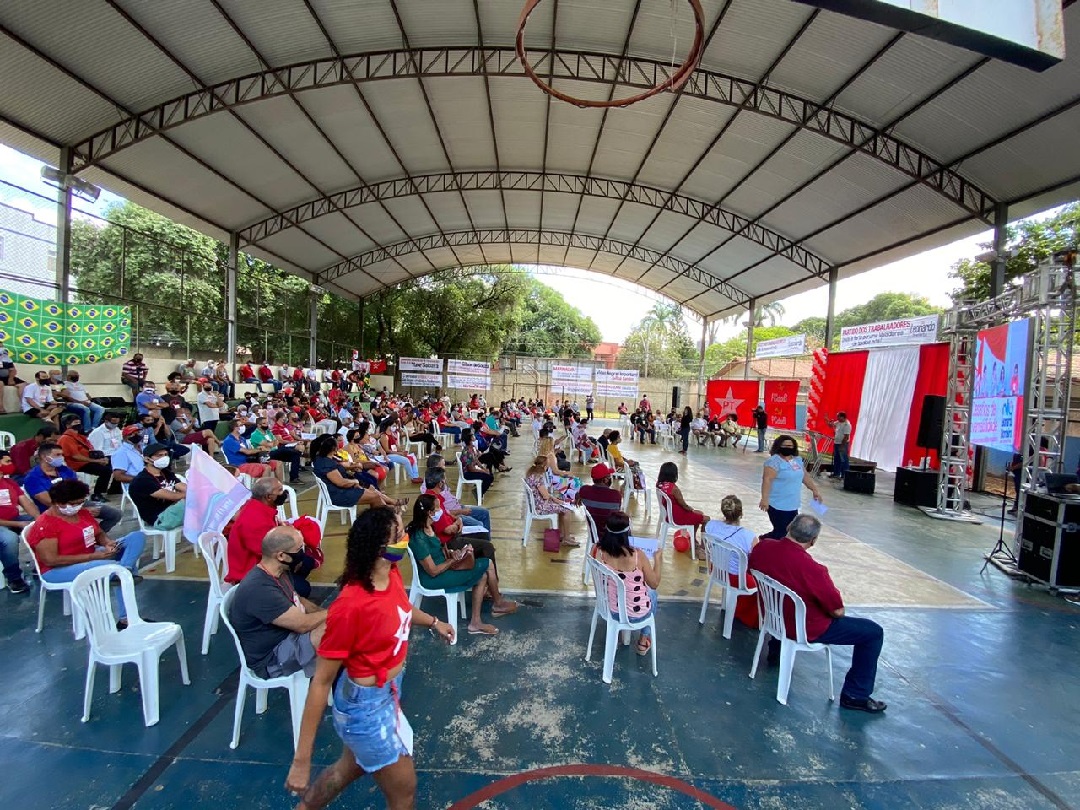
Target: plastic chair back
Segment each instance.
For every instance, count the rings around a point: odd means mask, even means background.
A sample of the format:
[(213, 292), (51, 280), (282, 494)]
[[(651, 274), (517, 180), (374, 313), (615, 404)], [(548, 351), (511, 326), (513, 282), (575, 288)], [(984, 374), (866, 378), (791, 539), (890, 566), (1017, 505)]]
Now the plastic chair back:
[(656, 487), (656, 492), (660, 508), (660, 518), (661, 522), (676, 525), (672, 515), (673, 512), (671, 498), (662, 490)]
[(116, 563), (92, 568), (80, 573), (72, 583), (72, 598), (79, 610), (92, 646), (98, 647), (111, 636), (118, 634), (112, 600), (110, 583), (113, 577), (118, 577), (129, 625), (141, 622), (135, 597), (134, 584), (131, 572)]
[[(596, 612), (602, 618), (610, 620), (613, 612), (617, 613), (617, 623), (622, 624), (630, 624), (630, 620), (627, 614), (625, 584), (615, 571), (595, 558), (590, 556), (587, 560), (587, 564), (592, 575), (596, 600)], [(610, 598), (612, 590), (616, 596), (617, 610), (612, 612)]]
[(537, 510), (533, 491), (524, 477), (522, 479), (522, 483), (525, 494), (525, 503), (528, 515), (537, 516)]
[(754, 569), (752, 572), (757, 582), (759, 604), (761, 608), (762, 629), (772, 637), (781, 640), (788, 638), (784, 609), (784, 600), (791, 599), (794, 605), (795, 633), (795, 642), (800, 645), (807, 645), (805, 620), (806, 616), (806, 607), (804, 601), (793, 591), (776, 580)]
[(223, 598), (227, 590), (225, 579), (228, 574), (227, 545), (226, 538), (219, 532), (208, 531), (199, 535), (198, 544), (203, 552), (208, 572), (211, 593), (218, 598)]
[(725, 583), (732, 567), (731, 563), (735, 560), (738, 573), (737, 588), (741, 591), (747, 591), (748, 556), (743, 549), (736, 546), (729, 541), (714, 535), (708, 535), (708, 542), (706, 546), (709, 555), (709, 559), (718, 578), (722, 577)]
[(237, 588), (231, 588), (229, 591), (225, 592), (219, 607), (219, 611), (221, 618), (229, 632), (233, 640), (239, 659), (240, 665), (248, 677), (257, 682), (263, 680), (256, 675), (249, 669), (244, 651), (238, 635), (229, 618), (229, 610), (237, 592)]
[(277, 514), (283, 520), (288, 521), (297, 519), (300, 515), (298, 509), (296, 492), (294, 488), (288, 485), (283, 485), (284, 492), (287, 496), (287, 503), (277, 507)]

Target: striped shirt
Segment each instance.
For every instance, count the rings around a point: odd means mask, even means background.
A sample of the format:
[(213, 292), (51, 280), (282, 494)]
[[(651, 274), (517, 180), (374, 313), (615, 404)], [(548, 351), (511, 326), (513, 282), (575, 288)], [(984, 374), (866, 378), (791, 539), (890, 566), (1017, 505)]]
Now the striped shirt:
[(129, 376), (141, 381), (145, 379), (148, 369), (145, 363), (129, 360), (123, 364), (122, 371), (122, 376)]

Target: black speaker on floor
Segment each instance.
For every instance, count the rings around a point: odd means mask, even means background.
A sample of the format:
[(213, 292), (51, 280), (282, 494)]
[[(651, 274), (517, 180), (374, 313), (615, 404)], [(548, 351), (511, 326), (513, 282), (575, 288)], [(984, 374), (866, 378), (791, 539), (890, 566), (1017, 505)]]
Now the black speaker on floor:
[(946, 397), (937, 395), (927, 395), (923, 400), (921, 409), (919, 427), (917, 438), (917, 445), (922, 448), (937, 449), (941, 447), (944, 424)]
[(680, 398), (680, 390), (679, 386), (672, 386), (671, 403), (672, 403), (671, 407), (676, 410), (679, 408)]

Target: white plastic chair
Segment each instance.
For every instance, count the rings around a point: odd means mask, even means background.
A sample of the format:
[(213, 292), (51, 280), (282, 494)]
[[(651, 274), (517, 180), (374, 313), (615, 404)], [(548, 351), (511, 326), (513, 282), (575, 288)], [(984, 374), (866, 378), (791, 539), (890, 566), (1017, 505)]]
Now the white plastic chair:
[(140, 528), (147, 538), (153, 540), (153, 560), (161, 558), (162, 548), (164, 551), (166, 572), (171, 573), (175, 571), (177, 547), (182, 536), (182, 527), (166, 530), (146, 526), (140, 513), (136, 507), (135, 516)]
[(412, 441), (405, 432), (402, 437), (406, 446), (406, 452), (410, 452), (414, 453), (418, 461), (423, 458), (426, 450), (426, 444), (422, 441)]
[(30, 554), (40, 586), (39, 593), (38, 618), (35, 632), (42, 633), (46, 593), (50, 591), (59, 591), (63, 593), (63, 614), (72, 616), (73, 630), (76, 639), (80, 640), (85, 637), (85, 632), (79, 611), (72, 609), (71, 594), (72, 582), (56, 583), (50, 583), (43, 578), (39, 562), (27, 538), (33, 524), (28, 524), (21, 532), (21, 541)]
[(321, 478), (315, 475), (315, 480), (319, 493), (316, 505), (316, 518), (322, 525), (326, 525), (330, 513), (337, 511), (342, 524), (346, 524), (346, 514), (348, 514), (349, 525), (355, 522), (357, 515), (357, 506), (337, 506), (332, 503), (326, 484)]
[[(761, 615), (761, 627), (753, 661), (750, 677), (754, 679), (765, 640), (769, 636), (781, 641), (780, 667), (776, 698), (779, 703), (786, 705), (796, 653), (801, 651), (816, 652), (825, 651), (829, 675), (829, 700), (835, 699), (831, 650), (827, 644), (808, 643), (805, 628), (806, 610), (804, 601), (793, 591), (772, 578), (756, 570), (751, 570), (758, 586), (758, 598)], [(784, 599), (792, 599), (795, 610), (795, 640), (790, 639), (787, 634), (783, 608)]]
[(137, 508), (129, 493), (129, 482), (121, 482), (121, 489), (122, 491), (120, 509), (122, 518), (126, 507), (129, 504), (134, 515), (138, 514)]
[(419, 607), (424, 597), (443, 597), (446, 603), (447, 611), (447, 621), (454, 629), (454, 637), (450, 645), (458, 644), (457, 621), (459, 612), (462, 619), (467, 619), (465, 595), (465, 591), (449, 592), (443, 589), (428, 589), (421, 584), (419, 574), (419, 567), (411, 547), (407, 547), (412, 573), (412, 582), (410, 586), (409, 597), (410, 603), (415, 607)]
[[(714, 583), (723, 589), (721, 613), (725, 613), (723, 637), (730, 640), (732, 633), (736, 603), (739, 596), (757, 593), (757, 588), (747, 586), (748, 556), (743, 550), (725, 539), (708, 534), (706, 548), (710, 567), (709, 579), (706, 585), (699, 623), (704, 624), (710, 593)], [(730, 562), (736, 559), (738, 570), (736, 586), (730, 583)]]
[(659, 504), (659, 529), (658, 534), (661, 548), (665, 547), (669, 530), (676, 532), (682, 529), (687, 530), (690, 536), (690, 553), (692, 559), (697, 560), (695, 536), (696, 527), (692, 525), (681, 525), (674, 522), (672, 515), (672, 503), (667, 494), (657, 487), (656, 492)]
[(652, 493), (649, 488), (637, 489), (633, 486), (632, 476), (628, 476), (624, 477), (623, 498), (621, 508), (623, 512), (627, 511), (632, 498), (636, 498), (637, 495), (643, 495), (645, 502), (645, 519), (651, 519), (652, 497)]
[[(77, 576), (72, 584), (72, 598), (83, 619), (89, 642), (89, 658), (85, 689), (82, 723), (89, 720), (97, 663), (110, 668), (109, 693), (116, 693), (121, 687), (122, 664), (135, 663), (138, 669), (145, 726), (153, 726), (159, 722), (159, 667), (161, 655), (171, 647), (175, 647), (179, 661), (182, 683), (190, 685), (183, 631), (179, 624), (171, 622), (147, 622), (139, 616), (132, 574), (120, 565), (112, 564), (86, 570)], [(117, 630), (109, 580), (118, 577), (127, 615), (128, 627), (124, 631)]]
[(13, 433), (6, 431), (0, 431), (0, 450), (10, 450), (16, 442), (16, 439)]
[(224, 581), (228, 573), (227, 546), (225, 537), (219, 532), (203, 532), (198, 539), (198, 543), (202, 550), (208, 571), (209, 581), (209, 588), (202, 640), (201, 655), (207, 655), (211, 638), (217, 632), (219, 623), (219, 607), (226, 593), (232, 586)]
[(237, 748), (239, 742), (241, 722), (246, 700), (246, 692), (248, 687), (256, 690), (256, 714), (263, 714), (267, 709), (267, 690), (274, 688), (288, 689), (294, 751), (297, 745), (304, 706), (306, 701), (310, 681), (302, 670), (279, 678), (260, 678), (247, 665), (245, 655), (238, 636), (228, 617), (228, 612), (237, 590), (233, 588), (225, 594), (218, 608), (220, 616), (233, 639), (240, 662), (240, 675), (235, 706), (233, 731), (230, 746), (231, 750)]
[(550, 514), (538, 514), (536, 510), (536, 505), (533, 492), (523, 477), (522, 483), (525, 494), (525, 519), (522, 541), (523, 547), (527, 544), (533, 521), (548, 521), (553, 529), (558, 529), (558, 513)]
[(296, 492), (294, 488), (288, 485), (283, 485), (284, 492), (287, 496), (286, 504), (277, 507), (277, 511), (278, 517), (284, 521), (296, 520), (300, 515), (298, 509)]
[(598, 530), (594, 520), (587, 508), (583, 509), (587, 527), (587, 534), (582, 565), (583, 584), (588, 585), (591, 581), (591, 573), (587, 564), (587, 560), (592, 557), (593, 549), (598, 545)]
[(676, 450), (676, 435), (671, 425), (664, 423), (657, 422), (655, 426), (656, 432), (657, 443), (662, 447), (669, 444), (671, 450)]
[[(590, 662), (593, 642), (598, 618), (604, 618), (606, 626), (605, 650), (602, 677), (603, 682), (610, 684), (612, 680), (614, 661), (620, 630), (633, 631), (648, 627), (652, 630), (650, 651), (652, 656), (652, 669), (654, 677), (658, 675), (656, 652), (656, 629), (654, 613), (641, 620), (631, 620), (627, 614), (625, 584), (615, 571), (589, 555), (585, 561), (591, 573), (596, 599), (591, 625), (585, 660)], [(608, 598), (609, 585), (617, 590), (617, 618), (613, 617)]]
[(460, 452), (456, 456), (456, 462), (458, 470), (458, 479), (456, 489), (456, 497), (460, 502), (464, 488), (467, 484), (475, 486), (477, 506), (482, 505), (482, 481), (469, 479), (465, 478), (465, 473)]

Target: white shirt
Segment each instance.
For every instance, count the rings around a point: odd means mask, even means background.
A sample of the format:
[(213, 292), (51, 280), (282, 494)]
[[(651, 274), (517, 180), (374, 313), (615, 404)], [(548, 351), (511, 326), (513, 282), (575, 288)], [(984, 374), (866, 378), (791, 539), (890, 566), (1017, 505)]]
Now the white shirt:
[[(202, 422), (219, 420), (219, 408), (215, 406), (219, 402), (217, 393), (212, 392), (200, 391), (197, 397), (197, 403), (200, 421)], [(214, 408), (209, 405), (210, 402), (216, 403)]]
[(122, 434), (119, 427), (112, 427), (108, 422), (104, 422), (89, 433), (88, 439), (94, 449), (103, 452), (107, 457), (111, 457), (122, 444)]
[(36, 406), (30, 402), (33, 400), (39, 403), (41, 407), (46, 406), (54, 401), (52, 392), (48, 385), (41, 385), (35, 382), (29, 384), (24, 388), (21, 404), (23, 413)]
[(67, 396), (73, 401), (81, 403), (87, 403), (90, 399), (85, 389), (81, 382), (67, 381), (64, 387)]
[(315, 381), (317, 378), (317, 373), (316, 369), (312, 368), (306, 370), (306, 377), (310, 380)]
[(849, 441), (852, 430), (851, 423), (845, 420), (844, 422), (837, 421), (834, 427), (834, 445)]
[(695, 430), (703, 430), (707, 428), (708, 424), (704, 418), (698, 417), (691, 422), (691, 428)]

